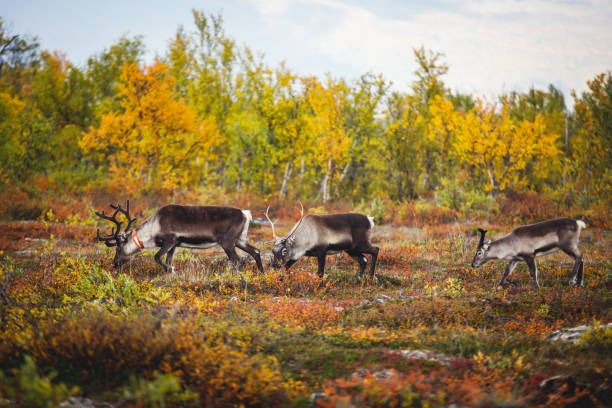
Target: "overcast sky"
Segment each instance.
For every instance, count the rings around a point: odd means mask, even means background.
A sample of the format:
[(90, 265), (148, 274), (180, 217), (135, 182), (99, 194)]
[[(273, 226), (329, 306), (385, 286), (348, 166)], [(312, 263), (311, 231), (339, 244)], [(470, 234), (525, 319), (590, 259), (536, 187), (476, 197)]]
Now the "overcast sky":
[(44, 49), (65, 51), (72, 62), (82, 67), (90, 55), (98, 53), (124, 35), (142, 35), (147, 48), (147, 59), (164, 53), (169, 40), (180, 26), (193, 30), (192, 8), (209, 12), (222, 12), (227, 34), (238, 42), (265, 54), (265, 59), (271, 66), (283, 61), (297, 73), (322, 75), (328, 72), (336, 77), (355, 78), (366, 72), (382, 73), (399, 90), (407, 90), (414, 77), (415, 64), (412, 49), (420, 46), (443, 53), (450, 68), (445, 81), (452, 89), (492, 98), (496, 95), (513, 90), (524, 91), (533, 86), (543, 88), (552, 83), (568, 95), (571, 88), (581, 92), (596, 74), (612, 69), (612, 0), (606, 0), (441, 0), (419, 1), (384, 0), (202, 0), (121, 0), (92, 1), (46, 0), (0, 0), (0, 14), (14, 33), (37, 35)]

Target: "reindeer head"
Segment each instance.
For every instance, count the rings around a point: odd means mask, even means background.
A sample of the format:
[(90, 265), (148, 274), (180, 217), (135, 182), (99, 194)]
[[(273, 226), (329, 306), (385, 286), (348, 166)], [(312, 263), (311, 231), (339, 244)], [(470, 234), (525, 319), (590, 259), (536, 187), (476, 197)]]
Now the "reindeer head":
[[(131, 226), (136, 220), (136, 218), (131, 218), (129, 212), (129, 200), (127, 200), (125, 209), (119, 204), (115, 205), (113, 204), (109, 205), (115, 210), (112, 216), (108, 216), (103, 212), (95, 212), (96, 215), (106, 220), (113, 222), (116, 226), (112, 228), (111, 234), (101, 237), (99, 228), (97, 231), (97, 239), (102, 242), (104, 242), (107, 247), (116, 247), (116, 251), (113, 263), (114, 267), (119, 267), (129, 259), (134, 254), (139, 251), (140, 248), (133, 243), (129, 232)], [(125, 231), (121, 232), (122, 222), (117, 219), (118, 212), (124, 214), (128, 221)]]
[(270, 219), (268, 215), (269, 206), (266, 211), (266, 217), (270, 223), (272, 229), (274, 242), (274, 246), (272, 250), (273, 256), (272, 268), (279, 269), (281, 265), (287, 267), (288, 262), (295, 259), (295, 246), (296, 238), (294, 234), (304, 217), (304, 212), (303, 207), (300, 202), (301, 210), (301, 216), (298, 222), (286, 236), (282, 238), (278, 238), (275, 232), (274, 224)]
[(481, 235), (477, 250), (472, 263), (472, 267), (476, 268), (487, 262), (487, 253), (489, 249), (491, 242), (490, 240), (485, 241), (485, 235), (487, 231), (483, 229), (477, 228)]

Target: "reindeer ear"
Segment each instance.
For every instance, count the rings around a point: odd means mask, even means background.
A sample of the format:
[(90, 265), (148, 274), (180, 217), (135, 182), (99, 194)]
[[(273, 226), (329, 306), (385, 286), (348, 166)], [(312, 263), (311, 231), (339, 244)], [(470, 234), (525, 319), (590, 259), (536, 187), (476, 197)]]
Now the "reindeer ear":
[(480, 233), (481, 234), (479, 242), (478, 247), (481, 247), (483, 245), (486, 232), (488, 231), (481, 228), (478, 228), (478, 230)]

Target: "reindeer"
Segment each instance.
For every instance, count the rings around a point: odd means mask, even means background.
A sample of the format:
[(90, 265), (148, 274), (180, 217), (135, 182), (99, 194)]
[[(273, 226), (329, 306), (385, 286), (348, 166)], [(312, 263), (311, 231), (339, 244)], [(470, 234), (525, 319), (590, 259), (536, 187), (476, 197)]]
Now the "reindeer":
[[(167, 205), (161, 208), (138, 228), (129, 230), (136, 219), (130, 216), (130, 208), (128, 199), (125, 210), (121, 205), (109, 205), (116, 211), (110, 216), (103, 212), (95, 212), (96, 215), (115, 224), (110, 235), (101, 236), (98, 228), (97, 239), (103, 242), (109, 247), (117, 247), (113, 263), (115, 267), (119, 267), (143, 249), (161, 248), (155, 255), (156, 262), (162, 266), (166, 273), (176, 271), (172, 265), (175, 249), (179, 247), (204, 249), (218, 245), (222, 247), (230, 260), (234, 271), (239, 261), (239, 257), (235, 251), (236, 247), (246, 252), (255, 260), (258, 270), (263, 273), (263, 267), (258, 249), (250, 245), (247, 240), (247, 231), (252, 217), (250, 211), (231, 207)], [(122, 214), (129, 220), (125, 230), (121, 232), (122, 222), (117, 219), (118, 212)], [(161, 259), (166, 253), (166, 263)]]
[(323, 215), (304, 215), (302, 206), (300, 219), (286, 236), (282, 238), (278, 238), (275, 231), (274, 223), (270, 220), (267, 209), (265, 215), (271, 225), (274, 241), (272, 266), (276, 269), (280, 268), (279, 261), (287, 271), (302, 256), (316, 257), (318, 262), (318, 276), (323, 278), (326, 259), (326, 255), (344, 251), (359, 264), (361, 277), (363, 275), (368, 261), (365, 254), (371, 254), (370, 278), (374, 276), (379, 248), (371, 245), (370, 240), (371, 229), (374, 225), (373, 217), (354, 213)]
[(481, 235), (477, 250), (472, 263), (472, 267), (476, 268), (491, 260), (505, 260), (509, 262), (498, 285), (498, 289), (506, 282), (515, 285), (507, 279), (514, 269), (519, 261), (525, 261), (528, 265), (534, 288), (539, 288), (535, 258), (539, 256), (546, 255), (561, 250), (574, 259), (573, 276), (570, 281), (570, 285), (583, 286), (583, 255), (578, 248), (579, 236), (582, 229), (586, 228), (584, 221), (565, 218), (559, 218), (519, 227), (495, 241), (485, 240), (486, 230), (478, 228)]

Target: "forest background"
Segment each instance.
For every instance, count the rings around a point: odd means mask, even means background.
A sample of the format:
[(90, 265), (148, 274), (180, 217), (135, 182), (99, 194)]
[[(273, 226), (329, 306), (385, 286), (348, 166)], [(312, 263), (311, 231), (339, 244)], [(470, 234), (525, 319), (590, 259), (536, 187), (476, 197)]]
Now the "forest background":
[(227, 204), (263, 210), (267, 203), (306, 201), (310, 212), (355, 209), (370, 213), (380, 221), (405, 224), (463, 217), (503, 217), (506, 223), (564, 215), (580, 217), (597, 226), (607, 226), (612, 200), (612, 71), (601, 72), (589, 81), (585, 93), (572, 93), (573, 103), (570, 107), (557, 87), (506, 93), (493, 100), (451, 91), (443, 81), (448, 68), (442, 54), (422, 47), (411, 50), (418, 64), (409, 92), (396, 92), (382, 74), (368, 72), (355, 79), (296, 75), (287, 65), (269, 66), (263, 56), (239, 44), (224, 31), (222, 15), (193, 10), (193, 28), (179, 28), (164, 53), (153, 61), (145, 61), (142, 37), (125, 37), (88, 59), (86, 66), (74, 66), (61, 51), (41, 50), (35, 37), (10, 32), (0, 19), (0, 189), (5, 197), (0, 204), (0, 219), (50, 218), (59, 220), (90, 219), (93, 207), (124, 198), (138, 199), (150, 207), (169, 202), (192, 204)]

